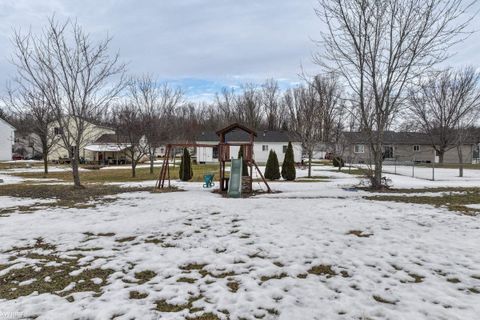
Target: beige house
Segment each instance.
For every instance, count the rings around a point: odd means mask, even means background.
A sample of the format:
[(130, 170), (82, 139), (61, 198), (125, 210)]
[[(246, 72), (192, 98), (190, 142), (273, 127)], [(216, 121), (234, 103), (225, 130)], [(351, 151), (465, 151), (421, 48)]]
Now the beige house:
[[(94, 161), (95, 152), (86, 148), (87, 146), (91, 145), (103, 135), (108, 134), (115, 134), (115, 130), (103, 126), (94, 124), (90, 122), (84, 122), (86, 127), (85, 128), (83, 138), (78, 147), (80, 158), (82, 158), (86, 161)], [(63, 128), (56, 121), (51, 127), (53, 134), (59, 136), (59, 142), (53, 146), (49, 156), (49, 160), (54, 161), (65, 161), (69, 156), (69, 151), (60, 136), (62, 135)], [(69, 127), (67, 132), (71, 132), (75, 134), (77, 125), (73, 118), (65, 122)]]
[[(426, 163), (439, 162), (439, 157), (432, 145), (431, 139), (427, 134), (412, 132), (397, 132), (389, 131), (384, 133), (384, 150), (383, 157), (385, 161), (412, 162), (412, 161)], [(366, 135), (361, 132), (344, 132), (346, 144), (345, 150), (343, 154), (344, 158), (347, 162), (358, 163), (370, 163), (372, 158)], [(472, 163), (475, 150), (475, 143), (466, 143), (461, 146), (462, 150), (464, 163)], [(444, 153), (444, 163), (459, 163), (457, 148), (453, 146)]]

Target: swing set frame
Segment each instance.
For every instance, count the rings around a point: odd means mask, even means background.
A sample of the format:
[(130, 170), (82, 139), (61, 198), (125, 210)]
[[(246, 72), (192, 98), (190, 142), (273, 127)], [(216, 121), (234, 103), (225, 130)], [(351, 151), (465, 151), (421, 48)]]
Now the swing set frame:
[[(167, 144), (163, 161), (159, 177), (155, 187), (158, 189), (162, 189), (171, 186), (170, 167), (170, 158), (174, 149), (179, 148), (211, 148), (218, 147), (219, 155), (220, 191), (226, 191), (228, 188), (228, 178), (226, 178), (226, 163), (231, 162), (230, 153), (230, 146), (240, 146), (243, 150), (243, 159), (249, 168), (249, 175), (242, 177), (242, 189), (247, 193), (251, 193), (253, 190), (253, 170), (255, 168), (267, 188), (267, 192), (271, 193), (272, 191), (262, 172), (260, 170), (253, 157), (253, 145), (256, 134), (255, 131), (237, 123), (231, 125), (216, 132), (217, 136), (219, 136), (219, 143), (215, 145), (210, 144), (188, 143), (179, 143)], [(249, 141), (246, 143), (228, 143), (226, 138), (227, 134), (236, 130), (240, 130), (246, 132), (249, 136)]]

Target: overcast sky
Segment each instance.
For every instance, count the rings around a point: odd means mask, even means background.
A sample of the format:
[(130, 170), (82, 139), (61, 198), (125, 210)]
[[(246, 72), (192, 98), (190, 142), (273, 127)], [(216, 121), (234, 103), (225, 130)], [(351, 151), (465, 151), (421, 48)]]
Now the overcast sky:
[[(128, 63), (129, 72), (133, 74), (149, 73), (161, 80), (167, 80), (176, 85), (181, 85), (192, 99), (206, 100), (223, 86), (236, 86), (246, 82), (260, 82), (268, 78), (278, 79), (284, 88), (297, 83), (301, 64), (311, 75), (319, 69), (311, 61), (311, 54), (317, 49), (311, 39), (319, 39), (321, 24), (314, 11), (317, 0), (97, 0), (0, 0), (0, 92), (4, 91), (6, 81), (14, 75), (14, 69), (9, 61), (12, 55), (11, 34), (14, 29), (39, 31), (45, 23), (47, 18), (54, 13), (60, 19), (75, 18), (93, 37), (103, 37), (108, 34), (113, 37), (112, 52), (119, 51), (123, 61)], [(480, 45), (480, 36), (476, 34), (465, 43), (454, 48), (458, 54), (452, 59), (451, 64), (476, 64)], [(479, 22), (474, 26), (479, 30)]]

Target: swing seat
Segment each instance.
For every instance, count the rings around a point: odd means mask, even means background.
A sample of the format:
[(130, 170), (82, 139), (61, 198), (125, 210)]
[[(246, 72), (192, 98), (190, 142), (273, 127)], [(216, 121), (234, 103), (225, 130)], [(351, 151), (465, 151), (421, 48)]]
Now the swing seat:
[(203, 188), (211, 188), (215, 185), (213, 181), (215, 175), (213, 173), (209, 173), (204, 175), (204, 181)]

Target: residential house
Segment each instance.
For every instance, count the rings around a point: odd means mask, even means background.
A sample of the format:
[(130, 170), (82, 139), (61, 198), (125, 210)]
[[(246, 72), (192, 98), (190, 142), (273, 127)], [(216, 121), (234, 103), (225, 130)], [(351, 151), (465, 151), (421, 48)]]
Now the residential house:
[[(85, 122), (85, 128), (82, 141), (78, 147), (80, 158), (87, 160), (93, 160), (94, 155), (95, 151), (88, 150), (86, 147), (95, 143), (102, 135), (109, 134), (115, 134), (114, 130), (110, 128), (89, 122)], [(49, 156), (49, 160), (56, 161), (68, 161), (69, 151), (65, 145), (62, 139), (58, 139), (59, 141), (52, 148)], [(60, 136), (64, 129), (57, 123), (55, 123), (50, 127), (54, 134)], [(66, 122), (69, 127), (70, 125), (69, 131), (75, 133), (75, 121), (72, 119)]]
[[(282, 162), (289, 142), (292, 142), (294, 153), (294, 159), (298, 164), (302, 159), (302, 148), (301, 143), (298, 138), (294, 134), (284, 131), (266, 131), (257, 131), (257, 135), (255, 138), (253, 149), (253, 156), (256, 162), (262, 164), (267, 162), (270, 150), (274, 150), (280, 163)], [(215, 132), (201, 132), (196, 139), (196, 144), (203, 144), (212, 145), (212, 147), (196, 147), (196, 158), (199, 163), (213, 163), (218, 162), (218, 148), (219, 138)], [(227, 142), (239, 144), (244, 143), (249, 143), (249, 137), (245, 132), (237, 130), (229, 133), (226, 135)], [(231, 157), (236, 157), (239, 151), (240, 146), (232, 146), (230, 152)]]
[[(427, 134), (414, 132), (399, 132), (387, 131), (384, 133), (383, 158), (387, 161), (409, 162), (413, 161), (427, 163), (436, 162), (440, 161), (438, 155), (432, 145), (431, 137)], [(369, 163), (371, 158), (371, 154), (366, 133), (362, 132), (344, 132), (346, 147), (345, 145), (343, 156), (347, 162), (358, 163)], [(475, 147), (474, 142), (467, 142), (461, 146), (464, 160), (464, 163), (472, 163)], [(444, 163), (459, 163), (457, 150), (454, 146), (444, 153)]]
[(88, 145), (84, 148), (86, 152), (85, 160), (88, 162), (93, 162), (104, 165), (123, 164), (127, 163), (127, 157), (124, 151), (131, 146), (126, 140), (119, 137), (115, 134), (108, 133), (102, 135), (96, 140), (92, 143)]
[(4, 119), (0, 117), (0, 161), (5, 161), (12, 160), (12, 149), (14, 141), (14, 135), (16, 128)]
[(42, 150), (42, 146), (40, 138), (37, 134), (33, 133), (28, 133), (16, 131), (15, 134), (15, 138), (13, 148), (14, 153), (19, 155), (27, 159), (35, 159), (39, 160), (43, 158)]

